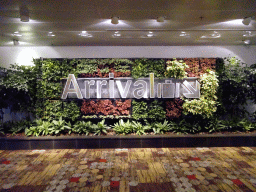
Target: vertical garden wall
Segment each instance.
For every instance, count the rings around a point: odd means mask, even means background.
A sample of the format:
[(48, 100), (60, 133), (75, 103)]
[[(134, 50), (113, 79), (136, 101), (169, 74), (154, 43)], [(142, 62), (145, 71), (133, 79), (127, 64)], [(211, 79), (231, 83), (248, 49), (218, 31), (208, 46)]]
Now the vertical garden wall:
[[(17, 92), (16, 99), (21, 100), (12, 105), (34, 114), (36, 121), (29, 123), (26, 128), (26, 135), (55, 134), (70, 132), (84, 133), (88, 134), (91, 132), (99, 134), (107, 132), (108, 128), (112, 127), (112, 131), (122, 134), (129, 133), (133, 133), (142, 134), (151, 131), (155, 133), (163, 133), (167, 131), (171, 131), (181, 133), (196, 133), (204, 131), (209, 132), (240, 129), (243, 130), (253, 130), (254, 126), (253, 122), (249, 121), (246, 115), (246, 111), (243, 107), (247, 99), (251, 98), (255, 95), (253, 87), (255, 86), (255, 73), (253, 68), (249, 68), (234, 58), (223, 59), (215, 58), (187, 58), (149, 59), (144, 58), (140, 59), (40, 59), (34, 60), (35, 67), (28, 67), (13, 65), (13, 70), (9, 70), (1, 82), (2, 90), (0, 91), (5, 92), (5, 96), (1, 96), (3, 100), (11, 97), (12, 92)], [(154, 73), (155, 77), (160, 79), (169, 78), (181, 79), (189, 77), (196, 77), (200, 83), (200, 98), (194, 99), (189, 99), (184, 97), (163, 99), (164, 98), (124, 99), (61, 99), (62, 92), (65, 84), (65, 79), (70, 74), (74, 74), (76, 78), (109, 78), (109, 73), (113, 73), (115, 78), (120, 78), (131, 77), (135, 79), (142, 78), (148, 78), (150, 73)], [(3, 101), (1, 107), (5, 107)], [(23, 95), (18, 97), (18, 94)]]

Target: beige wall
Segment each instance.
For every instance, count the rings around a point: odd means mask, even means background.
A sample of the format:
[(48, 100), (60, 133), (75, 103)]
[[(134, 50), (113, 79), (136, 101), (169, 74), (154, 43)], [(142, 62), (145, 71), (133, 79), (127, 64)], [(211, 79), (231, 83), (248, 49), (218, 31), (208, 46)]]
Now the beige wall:
[(10, 46), (0, 47), (0, 65), (6, 67), (10, 64), (18, 63), (20, 65), (32, 65), (32, 59), (41, 57), (46, 58), (143, 58), (141, 57), (150, 58), (183, 58), (188, 57), (192, 58), (197, 57), (212, 57), (210, 58), (221, 57), (236, 56), (244, 62), (248, 64), (252, 64), (256, 63), (256, 46), (93, 46), (87, 47), (79, 46), (52, 46), (32, 47)]

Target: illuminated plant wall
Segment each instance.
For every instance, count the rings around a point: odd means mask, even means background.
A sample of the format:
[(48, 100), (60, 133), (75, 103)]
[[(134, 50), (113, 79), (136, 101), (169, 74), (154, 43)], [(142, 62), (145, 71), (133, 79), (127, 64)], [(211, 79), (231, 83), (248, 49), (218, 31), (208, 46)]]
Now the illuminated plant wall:
[[(173, 58), (169, 59), (144, 59), (51, 59), (35, 60), (35, 64), (39, 68), (41, 72), (37, 79), (37, 98), (36, 111), (37, 117), (46, 120), (52, 120), (61, 117), (67, 120), (75, 121), (85, 119), (100, 119), (104, 118), (111, 119), (130, 118), (138, 120), (143, 119), (147, 119), (150, 121), (154, 121), (168, 119), (177, 119), (184, 115), (190, 114), (195, 115), (200, 115), (206, 118), (210, 117), (216, 110), (216, 91), (218, 84), (215, 73), (216, 58), (191, 58), (177, 59)], [(61, 96), (64, 86), (63, 79), (68, 77), (68, 74), (74, 74), (76, 78), (109, 78), (109, 73), (113, 73), (115, 78), (126, 77), (131, 77), (136, 79), (141, 78), (148, 78), (150, 73), (154, 73), (155, 78), (175, 78), (182, 79), (188, 77), (198, 77), (201, 85), (201, 97), (198, 99), (172, 98), (174, 99), (139, 99), (71, 99), (61, 100)]]

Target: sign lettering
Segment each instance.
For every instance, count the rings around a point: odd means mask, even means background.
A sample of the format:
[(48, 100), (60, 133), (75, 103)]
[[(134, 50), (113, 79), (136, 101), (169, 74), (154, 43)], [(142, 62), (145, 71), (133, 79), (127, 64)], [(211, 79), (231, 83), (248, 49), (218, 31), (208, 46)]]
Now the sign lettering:
[(149, 78), (144, 78), (134, 79), (130, 77), (114, 78), (114, 74), (110, 73), (108, 78), (75, 78), (74, 74), (69, 74), (68, 78), (64, 79), (65, 83), (61, 99), (74, 98), (82, 99), (99, 98), (134, 98), (138, 99), (145, 98), (178, 98), (182, 96), (189, 98), (200, 98), (200, 85), (197, 78), (192, 77), (183, 79), (176, 79), (172, 78), (164, 79), (154, 78), (154, 74), (152, 72)]

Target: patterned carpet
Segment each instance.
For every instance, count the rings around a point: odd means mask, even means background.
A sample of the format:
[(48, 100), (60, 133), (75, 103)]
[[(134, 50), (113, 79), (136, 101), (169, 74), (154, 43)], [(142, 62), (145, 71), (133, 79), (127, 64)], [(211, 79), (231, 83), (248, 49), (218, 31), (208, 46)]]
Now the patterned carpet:
[(97, 192), (106, 191), (154, 192), (161, 191), (176, 191), (180, 192), (187, 191), (191, 192), (196, 191), (228, 191), (232, 192), (245, 191), (256, 191), (256, 147), (223, 147), (221, 148), (162, 148), (124, 149), (107, 149), (53, 150), (0, 151), (0, 191), (16, 191), (20, 192), (37, 191), (93, 191)]

